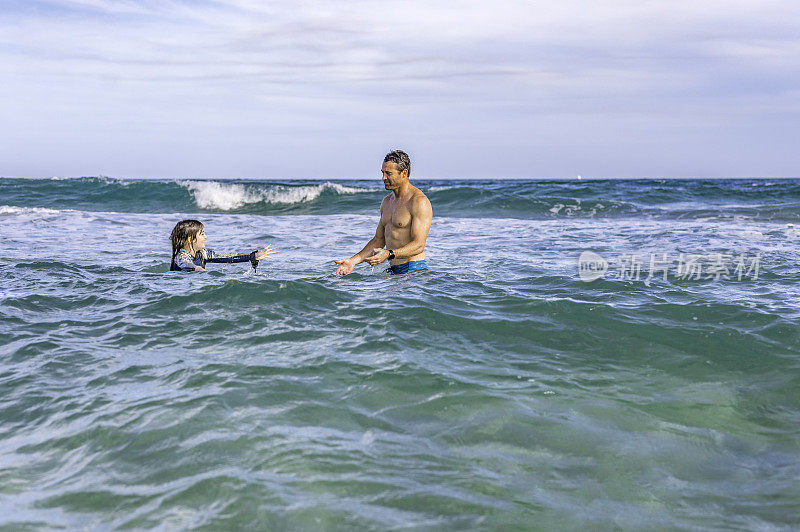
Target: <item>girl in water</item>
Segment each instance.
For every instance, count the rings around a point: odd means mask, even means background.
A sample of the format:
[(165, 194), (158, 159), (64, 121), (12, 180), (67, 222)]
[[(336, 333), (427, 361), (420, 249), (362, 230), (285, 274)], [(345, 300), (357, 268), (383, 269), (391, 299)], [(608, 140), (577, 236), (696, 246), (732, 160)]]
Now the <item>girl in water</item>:
[(260, 250), (245, 254), (219, 255), (212, 250), (205, 248), (205, 241), (206, 237), (202, 223), (196, 220), (189, 219), (178, 222), (171, 232), (170, 238), (172, 245), (172, 257), (170, 271), (202, 271), (207, 262), (218, 263), (227, 263), (250, 262), (253, 268), (257, 267), (259, 261), (272, 255), (278, 251), (270, 245)]

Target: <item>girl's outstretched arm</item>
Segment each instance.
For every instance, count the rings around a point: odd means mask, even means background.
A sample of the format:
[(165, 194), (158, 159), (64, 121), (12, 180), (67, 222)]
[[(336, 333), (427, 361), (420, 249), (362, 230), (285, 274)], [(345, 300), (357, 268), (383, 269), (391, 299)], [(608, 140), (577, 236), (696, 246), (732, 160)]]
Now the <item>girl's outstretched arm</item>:
[(260, 250), (247, 254), (218, 254), (211, 249), (207, 249), (207, 255), (206, 262), (219, 263), (228, 263), (251, 262), (252, 266), (255, 268), (260, 260), (271, 257), (271, 256), (278, 251), (270, 245)]
[(216, 263), (237, 263), (250, 261), (250, 254), (225, 254), (217, 253), (211, 249), (206, 249), (206, 255), (205, 262)]

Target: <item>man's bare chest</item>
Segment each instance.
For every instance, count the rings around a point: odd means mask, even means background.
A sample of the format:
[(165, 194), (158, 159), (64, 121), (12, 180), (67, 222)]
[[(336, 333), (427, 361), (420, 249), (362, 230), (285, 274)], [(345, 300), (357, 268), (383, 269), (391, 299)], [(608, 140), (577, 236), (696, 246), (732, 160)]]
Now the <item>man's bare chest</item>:
[(408, 208), (404, 205), (398, 205), (397, 207), (389, 210), (386, 214), (386, 227), (394, 229), (406, 229), (410, 227), (412, 220), (412, 215)]

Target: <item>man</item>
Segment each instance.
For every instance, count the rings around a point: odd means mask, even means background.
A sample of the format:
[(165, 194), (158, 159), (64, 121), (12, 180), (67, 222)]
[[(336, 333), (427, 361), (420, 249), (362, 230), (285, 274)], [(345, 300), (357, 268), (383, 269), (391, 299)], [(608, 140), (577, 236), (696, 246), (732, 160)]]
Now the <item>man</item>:
[(381, 214), (375, 235), (361, 251), (349, 258), (335, 261), (339, 266), (335, 274), (344, 275), (351, 273), (356, 265), (362, 262), (375, 266), (388, 259), (390, 265), (389, 272), (393, 274), (402, 274), (416, 270), (427, 269), (424, 250), (432, 219), (432, 207), (424, 193), (410, 183), (410, 160), (407, 154), (399, 150), (395, 150), (386, 155), (382, 167), (382, 178), (386, 189), (392, 192), (383, 199), (380, 210)]

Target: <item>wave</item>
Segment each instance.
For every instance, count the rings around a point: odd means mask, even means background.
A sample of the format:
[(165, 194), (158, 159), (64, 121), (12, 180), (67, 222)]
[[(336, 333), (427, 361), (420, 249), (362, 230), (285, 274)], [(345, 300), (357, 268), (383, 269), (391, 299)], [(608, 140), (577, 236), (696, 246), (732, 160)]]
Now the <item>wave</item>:
[[(219, 212), (253, 214), (319, 214), (338, 209), (340, 200), (347, 202), (347, 212), (358, 211), (362, 206), (374, 205), (375, 193), (380, 189), (329, 182), (257, 182), (178, 180), (126, 180), (101, 176), (63, 179), (22, 179), (0, 178), (0, 203), (21, 207), (113, 212), (158, 213), (195, 212)], [(360, 202), (356, 196), (365, 196)]]
[[(592, 181), (500, 180), (468, 181), (418, 180), (413, 182), (428, 194), (437, 216), (491, 218), (547, 219), (564, 217), (593, 218), (645, 217), (679, 219), (730, 218), (800, 222), (800, 179), (748, 180), (616, 180)], [(124, 180), (100, 176), (68, 179), (22, 179), (0, 178), (0, 203), (22, 208), (71, 209), (85, 211), (147, 213), (221, 213), (267, 215), (292, 214), (374, 214), (386, 191), (377, 180), (339, 182), (325, 181)]]
[(203, 209), (213, 209), (227, 211), (236, 210), (247, 204), (254, 204), (262, 202), (275, 205), (289, 205), (314, 201), (324, 193), (329, 193), (339, 195), (369, 192), (368, 189), (344, 186), (336, 183), (328, 182), (317, 185), (294, 186), (276, 185), (267, 188), (237, 183), (223, 183), (215, 181), (180, 181), (179, 184), (192, 192), (197, 206)]
[(0, 208), (0, 215), (25, 215), (29, 214), (40, 215), (57, 215), (63, 212), (59, 210), (37, 207), (22, 207), (7, 205), (2, 205)]

